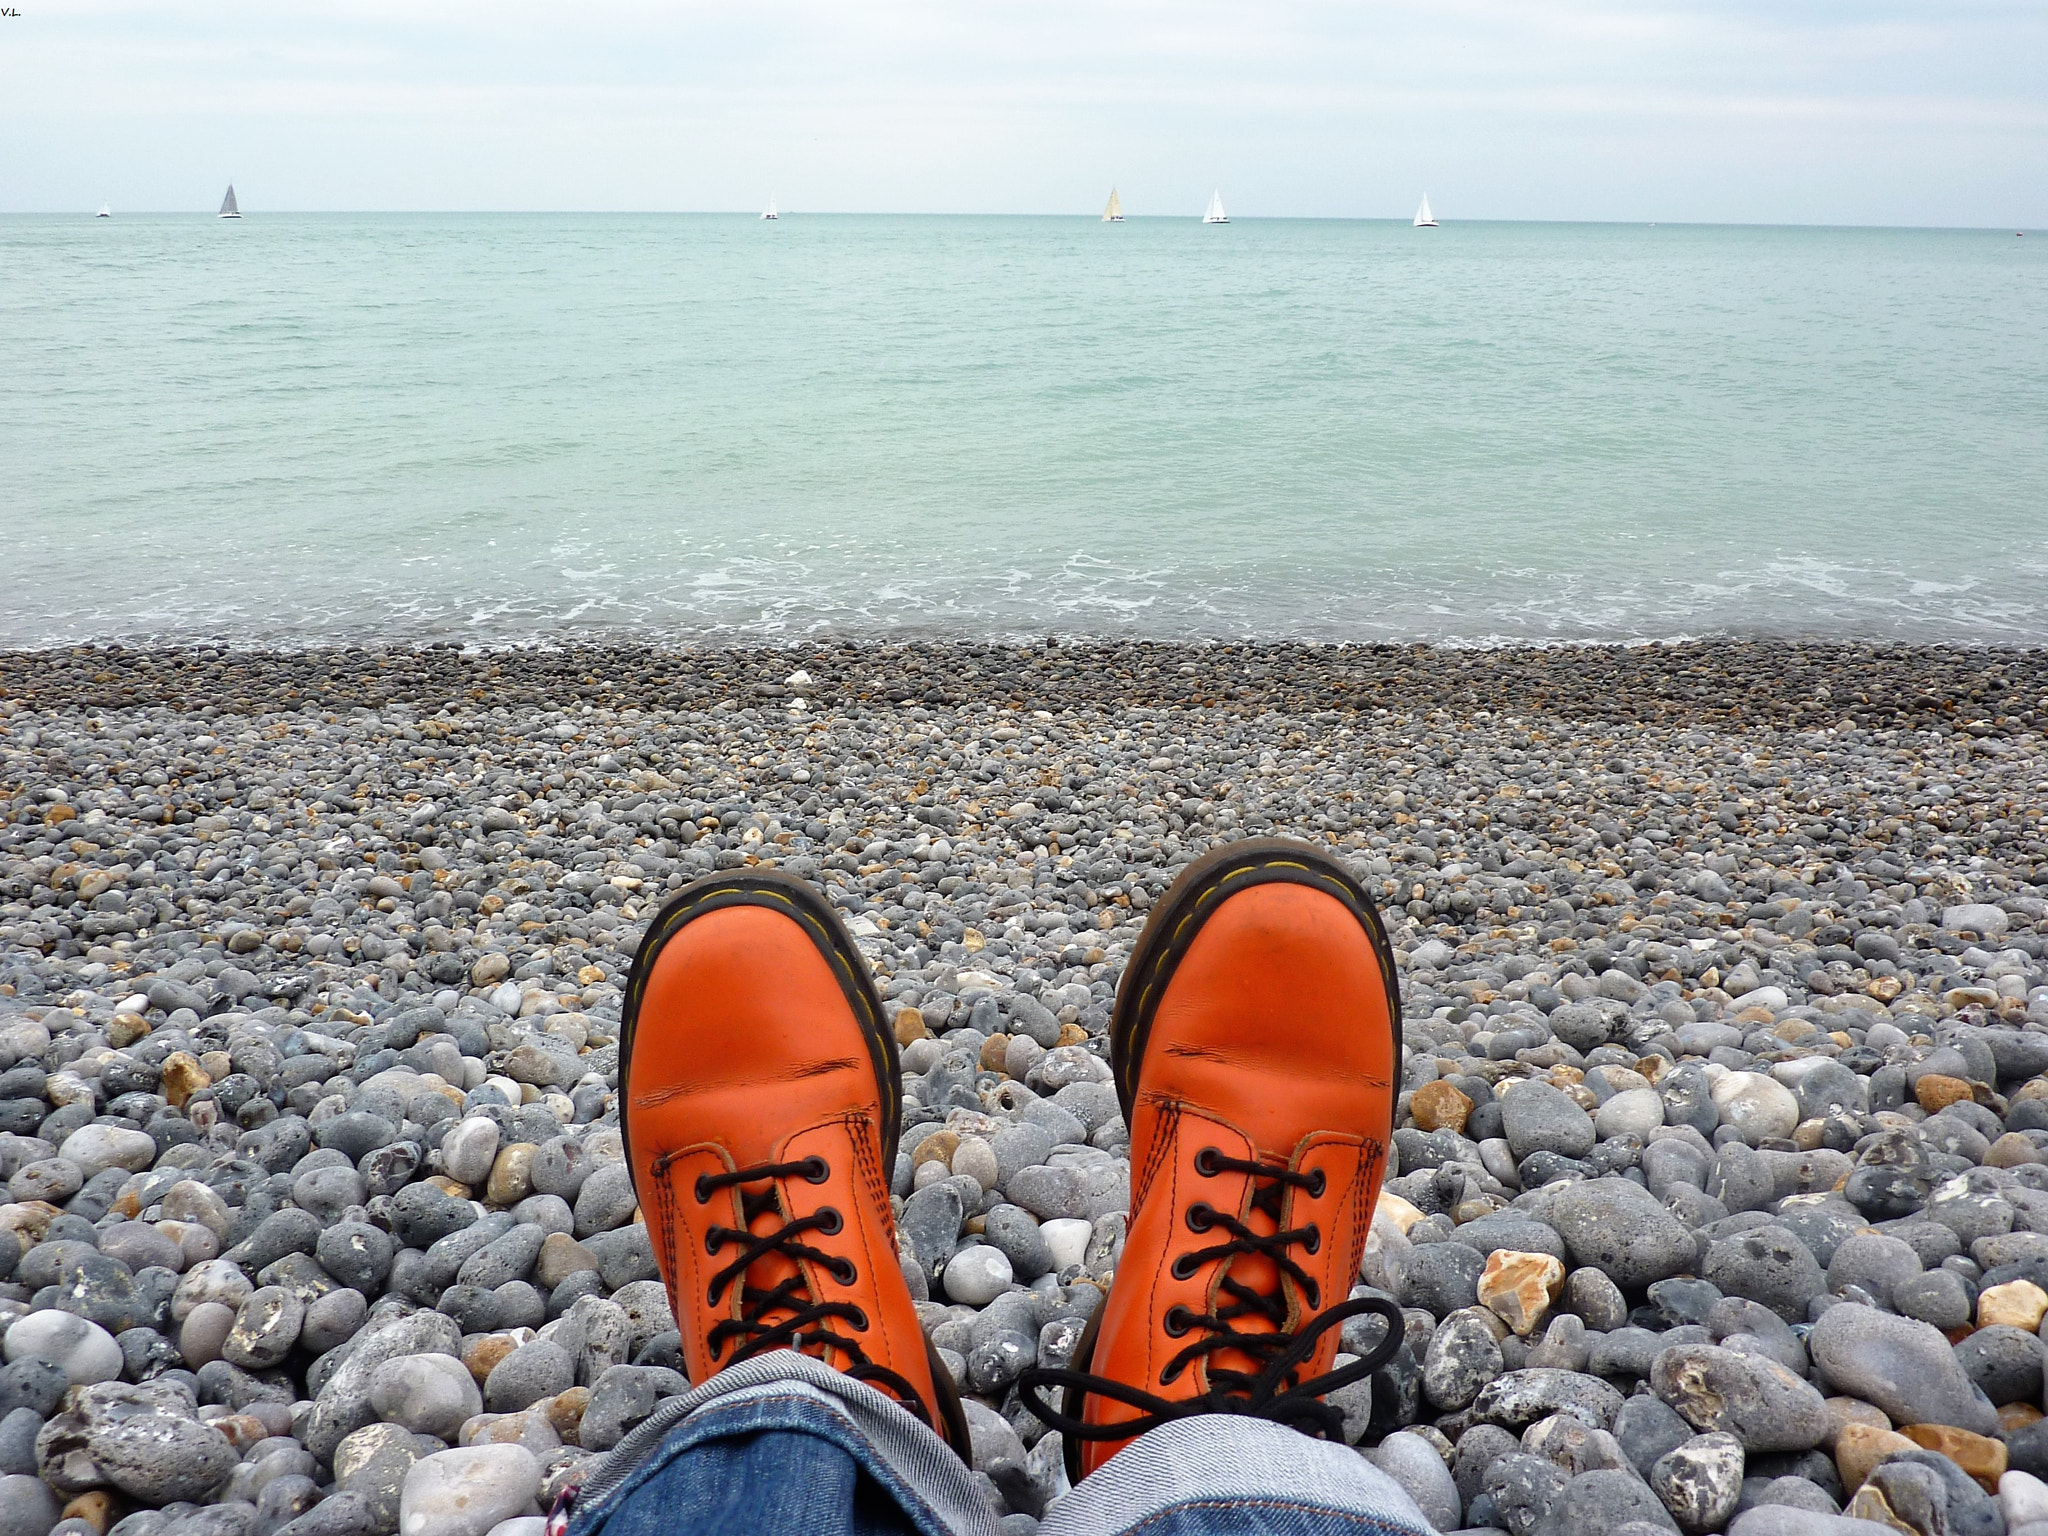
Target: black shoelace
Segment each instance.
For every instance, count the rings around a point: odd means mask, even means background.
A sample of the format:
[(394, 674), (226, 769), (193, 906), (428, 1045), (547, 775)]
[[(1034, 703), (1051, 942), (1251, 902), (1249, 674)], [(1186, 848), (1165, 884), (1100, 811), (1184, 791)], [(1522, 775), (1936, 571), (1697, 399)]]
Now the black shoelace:
[[(1342, 1441), (1343, 1410), (1322, 1400), (1328, 1394), (1369, 1376), (1389, 1361), (1404, 1342), (1405, 1320), (1398, 1306), (1383, 1297), (1364, 1297), (1338, 1303), (1292, 1333), (1283, 1330), (1289, 1307), (1284, 1282), (1291, 1281), (1310, 1310), (1321, 1305), (1320, 1287), (1287, 1250), (1297, 1246), (1315, 1254), (1322, 1238), (1316, 1224), (1262, 1233), (1202, 1201), (1189, 1207), (1184, 1218), (1192, 1232), (1223, 1231), (1229, 1240), (1179, 1255), (1170, 1268), (1175, 1279), (1188, 1280), (1205, 1264), (1253, 1254), (1273, 1262), (1284, 1283), (1268, 1294), (1225, 1274), (1215, 1312), (1200, 1315), (1179, 1304), (1169, 1309), (1162, 1325), (1175, 1338), (1199, 1329), (1205, 1335), (1175, 1354), (1160, 1371), (1160, 1385), (1171, 1385), (1191, 1364), (1225, 1350), (1249, 1355), (1259, 1367), (1248, 1372), (1209, 1365), (1209, 1390), (1192, 1398), (1174, 1400), (1101, 1376), (1065, 1368), (1029, 1368), (1019, 1380), (1026, 1402), (1041, 1421), (1067, 1438), (1090, 1440), (1129, 1439), (1175, 1419), (1213, 1413), (1233, 1413), (1272, 1420), (1306, 1433)], [(1288, 1187), (1319, 1197), (1327, 1185), (1324, 1172), (1301, 1173), (1203, 1148), (1194, 1163), (1203, 1178), (1240, 1172), (1255, 1181), (1251, 1207), (1278, 1225)], [(1385, 1336), (1365, 1357), (1304, 1382), (1295, 1378), (1328, 1330), (1363, 1315), (1379, 1315), (1387, 1324)], [(1091, 1424), (1051, 1404), (1044, 1394), (1053, 1387), (1108, 1397), (1140, 1410), (1140, 1417), (1109, 1424)], [(1235, 1324), (1255, 1316), (1272, 1325), (1271, 1331), (1243, 1332)]]
[[(818, 1263), (842, 1285), (852, 1285), (859, 1275), (852, 1261), (801, 1241), (808, 1231), (834, 1236), (844, 1227), (840, 1211), (828, 1206), (765, 1234), (747, 1227), (710, 1226), (705, 1237), (706, 1252), (715, 1255), (730, 1244), (739, 1246), (739, 1255), (709, 1278), (706, 1303), (715, 1309), (732, 1284), (741, 1286), (741, 1315), (715, 1324), (706, 1343), (714, 1359), (728, 1341), (739, 1340), (725, 1366), (784, 1347), (801, 1352), (824, 1348), (837, 1349), (848, 1359), (844, 1374), (890, 1391), (910, 1412), (931, 1425), (930, 1411), (913, 1385), (899, 1374), (869, 1360), (862, 1345), (832, 1328), (834, 1321), (848, 1324), (854, 1332), (867, 1332), (871, 1323), (863, 1308), (853, 1302), (815, 1300), (800, 1269), (771, 1288), (748, 1286), (743, 1278), (751, 1267), (770, 1254)], [(748, 1223), (778, 1210), (772, 1180), (800, 1177), (816, 1185), (826, 1181), (830, 1169), (822, 1157), (813, 1156), (796, 1162), (765, 1164), (697, 1178), (693, 1191), (698, 1205), (707, 1205), (717, 1190), (741, 1185), (742, 1221)], [(656, 1160), (655, 1173), (665, 1176), (672, 1155)], [(777, 1322), (766, 1321), (774, 1312), (788, 1313)]]

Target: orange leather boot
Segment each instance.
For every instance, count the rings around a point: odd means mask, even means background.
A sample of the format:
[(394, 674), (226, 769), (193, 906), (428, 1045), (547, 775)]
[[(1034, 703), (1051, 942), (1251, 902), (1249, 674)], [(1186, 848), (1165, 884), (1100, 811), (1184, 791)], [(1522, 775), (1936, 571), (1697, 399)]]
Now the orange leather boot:
[[(1397, 1089), (1399, 1003), (1392, 952), (1370, 898), (1333, 857), (1304, 843), (1254, 839), (1211, 852), (1185, 870), (1154, 911), (1121, 981), (1112, 1026), (1112, 1066), (1131, 1138), (1133, 1208), (1124, 1251), (1109, 1293), (1084, 1332), (1069, 1370), (1033, 1369), (1024, 1380), (1035, 1411), (1064, 1437), (1069, 1476), (1077, 1482), (1138, 1434), (1172, 1419), (1207, 1413), (1245, 1413), (1340, 1438), (1343, 1415), (1320, 1398), (1373, 1372), (1400, 1347), (1400, 1309), (1377, 1297), (1349, 1301), (1382, 1179)], [(1386, 1320), (1385, 1337), (1370, 1356), (1332, 1371), (1342, 1321), (1372, 1312)], [(1045, 1399), (1051, 1387), (1065, 1388), (1059, 1409)]]
[(634, 1185), (682, 1338), (687, 1375), (695, 1384), (748, 1357), (785, 1347), (812, 1356), (894, 1396), (968, 1458), (971, 1446), (953, 1382), (923, 1335), (899, 1261), (888, 1183), (897, 1148), (902, 1090), (896, 1043), (862, 957), (828, 902), (801, 880), (750, 870), (698, 880), (667, 903), (639, 946), (627, 994), (620, 1040), (621, 1126)]

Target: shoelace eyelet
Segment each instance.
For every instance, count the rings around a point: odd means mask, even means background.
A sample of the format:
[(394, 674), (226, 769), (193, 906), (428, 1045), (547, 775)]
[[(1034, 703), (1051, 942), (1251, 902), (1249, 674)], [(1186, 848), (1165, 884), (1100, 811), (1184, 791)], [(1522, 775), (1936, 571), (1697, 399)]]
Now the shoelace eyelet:
[(833, 1259), (827, 1267), (835, 1279), (842, 1285), (851, 1285), (858, 1279), (858, 1267), (849, 1259), (841, 1257)]
[(1170, 1273), (1174, 1279), (1184, 1281), (1192, 1278), (1195, 1272), (1196, 1266), (1189, 1262), (1188, 1255), (1182, 1255), (1175, 1258), (1170, 1268)]
[(1189, 1207), (1185, 1215), (1185, 1222), (1189, 1229), (1198, 1233), (1206, 1232), (1214, 1228), (1216, 1214), (1213, 1207), (1204, 1202), (1198, 1202)]
[(694, 1194), (698, 1205), (707, 1205), (711, 1197), (711, 1192), (708, 1175), (699, 1174), (694, 1185)]
[(823, 1158), (815, 1155), (804, 1160), (803, 1177), (812, 1185), (820, 1185), (826, 1182), (829, 1177), (829, 1167)]
[(843, 1219), (837, 1209), (832, 1207), (824, 1207), (817, 1213), (820, 1220), (817, 1230), (826, 1235), (835, 1235), (842, 1231), (844, 1224)]
[(1194, 1159), (1194, 1170), (1203, 1177), (1214, 1177), (1221, 1171), (1217, 1161), (1221, 1154), (1218, 1148), (1204, 1147), (1198, 1151)]
[(1320, 1231), (1319, 1226), (1312, 1224), (1307, 1228), (1304, 1245), (1309, 1253), (1314, 1254), (1318, 1252), (1320, 1247)]
[(1192, 1325), (1192, 1313), (1184, 1306), (1177, 1304), (1168, 1309), (1163, 1320), (1164, 1330), (1169, 1336), (1178, 1338), (1184, 1336)]
[(1311, 1199), (1320, 1199), (1326, 1191), (1327, 1185), (1327, 1175), (1325, 1170), (1319, 1168), (1312, 1171), (1310, 1175), (1311, 1181), (1306, 1191)]

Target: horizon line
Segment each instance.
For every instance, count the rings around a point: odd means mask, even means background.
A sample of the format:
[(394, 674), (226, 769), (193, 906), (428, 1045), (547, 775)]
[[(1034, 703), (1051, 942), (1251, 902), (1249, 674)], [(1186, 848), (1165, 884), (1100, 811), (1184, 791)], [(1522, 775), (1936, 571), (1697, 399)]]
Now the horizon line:
[[(1558, 224), (1640, 228), (1651, 227), (1901, 231), (1977, 233), (2011, 231), (2020, 235), (2042, 226), (2007, 224), (1871, 224), (1816, 222), (1779, 223), (1756, 220), (1576, 218), (1505, 218), (1475, 216), (1441, 220), (1443, 226), (1471, 224)], [(506, 209), (278, 208), (240, 211), (244, 219), (268, 214), (295, 217), (737, 217), (763, 221), (758, 209)], [(798, 218), (1069, 219), (1102, 223), (1100, 214), (1081, 212), (941, 212), (918, 210), (799, 209)], [(1283, 222), (1375, 223), (1407, 224), (1410, 214), (1232, 214), (1228, 223)], [(96, 209), (82, 207), (32, 210), (0, 210), (0, 217), (99, 217)], [(218, 212), (187, 207), (127, 209), (124, 216), (218, 218)], [(1119, 222), (1205, 222), (1199, 212), (1128, 214)], [(789, 209), (777, 208), (777, 223), (789, 217)]]

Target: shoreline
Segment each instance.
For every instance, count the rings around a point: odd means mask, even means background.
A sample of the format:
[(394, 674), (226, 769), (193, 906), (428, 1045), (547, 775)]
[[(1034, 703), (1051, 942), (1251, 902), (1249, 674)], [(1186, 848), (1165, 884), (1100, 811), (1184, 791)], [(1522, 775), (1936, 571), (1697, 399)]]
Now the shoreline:
[(181, 703), (201, 688), (245, 712), (323, 703), (449, 707), (488, 683), (491, 696), (516, 700), (550, 691), (579, 700), (695, 708), (784, 700), (783, 678), (798, 668), (812, 673), (823, 692), (851, 706), (1101, 707), (1105, 684), (1125, 703), (1153, 707), (1320, 709), (1425, 708), (1727, 723), (1740, 705), (1762, 703), (1782, 723), (1923, 729), (1955, 724), (2003, 735), (2048, 728), (2048, 648), (1719, 639), (1485, 647), (1287, 642), (1064, 640), (1028, 641), (818, 639), (803, 642), (690, 646), (566, 644), (467, 650), (453, 642), (272, 651), (201, 644), (146, 648), (99, 644), (0, 652), (0, 700), (59, 707), (122, 708)]

